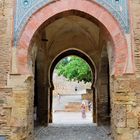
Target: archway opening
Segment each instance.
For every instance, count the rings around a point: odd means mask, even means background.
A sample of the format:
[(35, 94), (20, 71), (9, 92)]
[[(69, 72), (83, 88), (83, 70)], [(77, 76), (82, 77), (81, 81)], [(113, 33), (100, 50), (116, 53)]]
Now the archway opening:
[[(121, 74), (125, 71), (127, 51), (126, 50), (127, 46), (125, 40), (118, 24), (106, 10), (97, 5), (94, 2), (93, 4), (97, 9), (97, 13), (89, 13), (88, 9), (83, 7), (82, 10), (79, 10), (80, 6), (76, 8), (76, 4), (72, 5), (65, 9), (61, 4), (59, 11), (51, 10), (57, 12), (51, 14), (47, 17), (41, 17), (41, 21), (35, 23), (38, 25), (33, 26), (37, 15), (38, 18), (40, 14), (35, 15), (33, 19), (30, 20), (21, 37), (19, 45), (18, 54), (18, 70), (22, 73), (29, 73), (28, 65), (31, 68), (32, 65), (36, 67), (32, 68), (35, 69), (34, 76), (35, 74), (35, 106), (37, 109), (37, 119), (40, 125), (47, 125), (51, 120), (50, 107), (52, 91), (54, 87), (52, 86), (50, 78), (50, 73), (49, 69), (54, 59), (65, 50), (73, 48), (82, 50), (84, 53), (88, 54), (94, 62), (96, 67), (97, 75), (97, 80), (93, 86), (95, 91), (95, 102), (96, 108), (95, 117), (93, 117), (98, 124), (106, 119), (102, 119), (103, 115), (99, 116), (102, 111), (106, 113), (104, 110), (100, 111), (103, 106), (111, 103), (107, 102), (107, 103), (100, 99), (98, 95), (101, 97), (100, 90), (100, 82), (98, 81), (104, 81), (104, 78), (100, 77), (99, 73), (101, 72), (100, 68), (102, 68), (100, 59), (102, 55), (102, 49), (104, 45), (102, 43), (104, 39), (106, 44), (110, 43), (111, 48), (106, 45), (107, 50), (109, 53), (108, 60), (109, 58), (109, 69), (107, 74)], [(90, 4), (93, 5), (88, 1), (83, 2), (89, 6), (89, 8), (94, 9)], [(109, 81), (105, 86), (106, 88), (108, 84), (108, 92), (105, 92), (109, 94)], [(112, 24), (108, 24), (108, 19), (112, 19)], [(98, 13), (102, 12), (100, 17), (98, 20)], [(31, 55), (35, 52), (37, 52), (35, 57)], [(104, 16), (106, 14), (107, 20), (104, 20)], [(123, 49), (120, 54), (118, 52)], [(100, 108), (100, 104), (104, 105)], [(32, 46), (36, 46), (37, 50), (36, 49)], [(107, 96), (108, 100), (109, 101), (109, 96)], [(119, 62), (119, 66), (116, 64)], [(47, 10), (43, 12), (46, 13)], [(28, 51), (30, 52), (28, 56)], [(44, 9), (39, 11), (43, 11), (45, 8)], [(30, 63), (32, 59), (32, 63)], [(27, 29), (32, 28), (29, 30)], [(119, 42), (116, 41), (119, 40)], [(109, 109), (106, 110), (109, 111)]]
[(93, 91), (92, 87), (93, 77), (95, 80), (95, 73), (93, 74), (91, 69), (88, 63), (83, 59), (77, 56), (71, 55), (68, 56), (60, 60), (56, 65), (53, 72), (53, 83), (54, 89), (52, 94), (53, 94), (52, 112), (53, 119), (52, 117), (52, 122), (58, 124), (81, 124), (92, 123), (93, 121), (93, 116), (92, 112), (93, 108)]
[[(71, 15), (58, 19), (41, 30), (38, 34), (34, 39), (32, 45), (32, 49), (30, 50), (30, 54), (32, 57), (32, 61), (34, 66), (33, 70), (35, 75), (35, 109), (37, 121), (42, 125), (48, 125), (49, 122), (52, 122), (52, 95), (54, 88), (52, 76), (53, 71), (57, 63), (63, 58), (70, 55), (75, 55), (81, 57), (90, 65), (92, 72), (96, 74), (92, 77), (93, 79), (91, 86), (93, 93), (93, 105), (94, 103), (93, 118), (94, 122), (98, 124), (104, 119), (105, 115), (101, 115), (101, 109), (103, 114), (107, 112), (101, 108), (109, 108), (104, 106), (108, 105), (106, 104), (111, 105), (103, 102), (101, 107), (100, 104), (100, 100), (105, 100), (100, 98), (100, 94), (105, 99), (104, 93), (100, 92), (102, 86), (100, 85), (101, 81), (108, 80), (109, 78), (109, 71), (113, 71), (113, 67), (109, 67), (109, 64), (112, 65), (112, 61), (114, 58), (111, 53), (108, 57), (107, 51), (113, 51), (112, 47), (106, 44), (112, 45), (110, 39), (106, 34), (105, 30), (94, 23), (84, 18), (75, 15)], [(106, 47), (107, 60), (109, 61), (104, 62), (108, 69), (107, 71), (101, 70), (104, 68), (102, 56), (103, 52), (103, 47)], [(103, 73), (107, 73), (107, 79), (102, 80)], [(109, 94), (109, 83), (110, 82), (106, 83), (107, 94)], [(110, 98), (107, 95), (106, 98)], [(110, 64), (109, 62), (110, 59)]]

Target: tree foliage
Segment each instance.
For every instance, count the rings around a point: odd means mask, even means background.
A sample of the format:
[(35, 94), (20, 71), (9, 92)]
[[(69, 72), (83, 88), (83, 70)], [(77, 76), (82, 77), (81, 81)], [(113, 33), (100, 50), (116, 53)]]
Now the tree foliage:
[(67, 57), (63, 59), (57, 64), (56, 69), (57, 73), (59, 76), (62, 75), (68, 79), (68, 80), (72, 80), (83, 81), (86, 83), (87, 82), (91, 82), (92, 78), (91, 70), (89, 66), (85, 61), (85, 60), (82, 59), (78, 57), (74, 56), (69, 56), (71, 57)]

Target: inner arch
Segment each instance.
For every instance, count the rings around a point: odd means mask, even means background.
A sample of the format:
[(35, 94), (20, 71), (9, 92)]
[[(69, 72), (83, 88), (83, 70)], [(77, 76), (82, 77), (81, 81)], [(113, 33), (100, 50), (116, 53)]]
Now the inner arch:
[(94, 76), (92, 79), (92, 84), (91, 88), (94, 88), (95, 83), (96, 79), (96, 67), (94, 63), (90, 57), (85, 54), (85, 53), (80, 50), (74, 49), (69, 49), (67, 50), (66, 50), (60, 54), (53, 60), (51, 65), (50, 67), (49, 74), (50, 78), (49, 82), (50, 80), (50, 85), (52, 88), (53, 89), (54, 89), (53, 80), (53, 73), (56, 66), (60, 60), (68, 56), (74, 55), (79, 57), (85, 60), (89, 65), (91, 69), (92, 73)]

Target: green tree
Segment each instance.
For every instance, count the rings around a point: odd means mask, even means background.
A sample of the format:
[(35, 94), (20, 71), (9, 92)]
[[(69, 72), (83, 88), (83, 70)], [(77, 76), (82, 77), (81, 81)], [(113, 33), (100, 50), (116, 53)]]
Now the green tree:
[(56, 69), (57, 73), (59, 76), (62, 75), (68, 79), (68, 80), (72, 80), (83, 81), (86, 83), (87, 82), (91, 82), (92, 78), (91, 70), (89, 66), (85, 61), (85, 60), (82, 59), (78, 57), (74, 56), (69, 56), (71, 57), (67, 57), (63, 59), (57, 64)]

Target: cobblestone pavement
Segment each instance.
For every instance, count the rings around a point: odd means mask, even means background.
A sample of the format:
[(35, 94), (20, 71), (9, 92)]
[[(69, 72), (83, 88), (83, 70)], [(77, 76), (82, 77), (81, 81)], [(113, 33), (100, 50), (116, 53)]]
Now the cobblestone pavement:
[(98, 127), (92, 124), (78, 124), (74, 125), (70, 124), (52, 124), (47, 127), (39, 127), (35, 129), (35, 140), (111, 140), (110, 136), (108, 135), (110, 134), (109, 129), (108, 129), (104, 127)]

